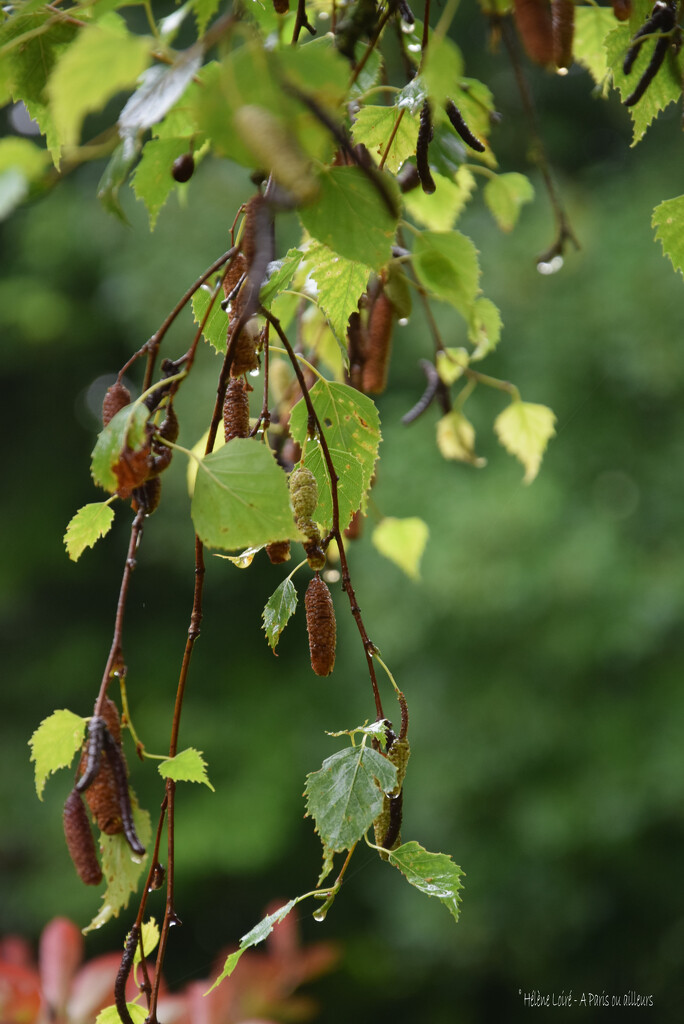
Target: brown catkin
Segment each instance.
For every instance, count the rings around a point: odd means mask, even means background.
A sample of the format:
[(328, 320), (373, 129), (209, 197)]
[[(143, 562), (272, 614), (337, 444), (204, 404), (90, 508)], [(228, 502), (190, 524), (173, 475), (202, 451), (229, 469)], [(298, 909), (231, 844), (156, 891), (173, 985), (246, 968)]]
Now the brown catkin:
[(281, 14), (286, 14), (289, 10), (289, 0), (273, 0), (273, 6), (276, 13)]
[[(259, 339), (258, 327), (255, 318), (250, 318), (242, 328), (234, 346), (234, 352), (230, 372), (232, 377), (239, 377), (259, 367), (259, 362), (257, 351), (257, 343)], [(237, 318), (231, 318), (231, 324), (236, 323)]]
[(554, 62), (559, 69), (566, 69), (570, 67), (573, 59), (572, 55), (574, 32), (575, 4), (574, 0), (551, 0), (553, 47)]
[(317, 574), (310, 582), (305, 595), (305, 604), (311, 664), (314, 673), (319, 676), (328, 676), (333, 670), (335, 659), (336, 626), (332, 596), (325, 582)]
[(514, 0), (514, 17), (519, 34), (526, 52), (531, 59), (540, 65), (547, 66), (553, 62), (554, 51), (550, 0)]
[(383, 392), (386, 386), (395, 316), (395, 310), (393, 304), (382, 290), (378, 295), (370, 311), (367, 332), (367, 343), (362, 374), (362, 390), (368, 394), (378, 394)]
[(242, 247), (248, 270), (254, 261), (258, 246), (259, 224), (266, 202), (265, 198), (260, 194), (256, 194), (246, 204), (243, 224)]
[(86, 885), (98, 885), (102, 880), (102, 872), (97, 858), (95, 844), (85, 807), (78, 792), (73, 789), (64, 806), (63, 817), (64, 832), (68, 850), (80, 878)]
[(239, 252), (232, 260), (226, 275), (223, 281), (223, 288), (225, 297), (228, 298), (237, 286), (241, 278), (247, 272), (247, 264), (243, 253)]
[[(101, 767), (95, 780), (85, 793), (85, 798), (92, 815), (101, 831), (109, 835), (114, 835), (123, 832), (123, 826), (115, 777), (109, 761), (103, 751), (101, 755)], [(121, 730), (118, 710), (114, 702), (106, 697), (102, 711), (102, 716), (109, 731), (116, 743), (120, 746), (121, 738)], [(79, 768), (79, 776), (84, 771), (87, 758), (87, 746), (84, 747)]]
[(131, 396), (128, 388), (119, 381), (117, 381), (108, 388), (103, 400), (102, 409), (102, 417), (103, 425), (106, 427), (113, 417), (118, 412), (127, 405), (130, 404)]
[(309, 566), (313, 571), (320, 571), (326, 566), (326, 556), (321, 547), (321, 537), (316, 526), (316, 534), (303, 545)]
[(290, 540), (272, 542), (266, 546), (266, 552), (272, 564), (281, 564), (290, 560)]
[(132, 493), (132, 499), (131, 504), (133, 511), (137, 511), (142, 508), (146, 516), (151, 515), (157, 508), (160, 501), (162, 482), (159, 476), (152, 476), (140, 487), (135, 489)]
[(226, 391), (223, 409), (223, 417), (225, 441), (228, 442), (234, 438), (246, 438), (250, 433), (249, 416), (249, 403), (247, 390), (245, 382), (241, 377), (230, 378)]

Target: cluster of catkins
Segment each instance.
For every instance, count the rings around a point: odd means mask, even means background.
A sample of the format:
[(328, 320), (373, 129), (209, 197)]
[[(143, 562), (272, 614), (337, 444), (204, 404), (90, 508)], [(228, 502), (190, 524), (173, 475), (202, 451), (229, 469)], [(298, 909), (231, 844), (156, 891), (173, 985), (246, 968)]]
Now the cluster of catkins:
[(88, 737), (83, 746), (77, 773), (77, 781), (65, 804), (63, 816), (64, 830), (68, 849), (79, 876), (86, 885), (98, 885), (103, 878), (96, 852), (95, 843), (88, 815), (82, 799), (83, 794), (93, 820), (103, 834), (110, 835), (123, 834), (132, 852), (138, 856), (144, 855), (145, 850), (137, 836), (133, 819), (128, 781), (128, 772), (121, 742), (121, 727), (118, 711), (113, 701), (106, 697), (100, 715), (93, 715), (89, 723)]

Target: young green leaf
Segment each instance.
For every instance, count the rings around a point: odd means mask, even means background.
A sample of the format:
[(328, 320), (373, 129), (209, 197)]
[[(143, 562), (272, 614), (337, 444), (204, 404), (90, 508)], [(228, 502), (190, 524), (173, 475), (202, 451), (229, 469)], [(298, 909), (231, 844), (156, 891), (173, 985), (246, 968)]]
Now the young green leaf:
[[(340, 454), (333, 455), (333, 464), (342, 463), (346, 456), (352, 456), (361, 466), (361, 494), (365, 496), (370, 485), (381, 439), (379, 415), (373, 401), (348, 385), (320, 380), (311, 389), (310, 396), (330, 448)], [(305, 462), (316, 476), (319, 484), (319, 504), (314, 518), (322, 524), (329, 525), (332, 512), (329, 481), (321, 475), (322, 453), (316, 453), (316, 445), (308, 443)], [(308, 414), (303, 398), (293, 408), (289, 427), (293, 438), (303, 446), (306, 439)], [(349, 462), (350, 484), (341, 477), (337, 489), (349, 496), (348, 504), (353, 505), (352, 493), (355, 488), (353, 473), (353, 463)], [(362, 498), (351, 510), (352, 515), (361, 502)]]
[(127, 102), (121, 112), (118, 123), (119, 132), (122, 138), (129, 137), (133, 138), (160, 122), (170, 110), (180, 99), (202, 65), (202, 52), (197, 46), (182, 52), (171, 66), (159, 64), (147, 69), (141, 76), (140, 85)]
[(262, 545), (278, 540), (299, 538), (290, 507), (286, 476), (267, 447), (252, 439), (233, 438), (230, 443), (202, 459), (196, 477), (191, 509), (194, 526), (202, 541), (209, 547), (235, 550)]
[(478, 468), (486, 466), (486, 459), (477, 456), (475, 452), (475, 430), (471, 423), (460, 410), (454, 409), (442, 417), (437, 423), (437, 445), (440, 452), (445, 459), (465, 462)]
[(542, 405), (515, 400), (495, 419), (494, 428), (501, 443), (509, 453), (517, 457), (525, 468), (524, 482), (529, 484), (534, 480), (538, 473), (542, 458), (549, 440), (555, 435), (555, 426), (556, 418), (551, 409)]
[[(94, 1024), (121, 1024), (121, 1020), (118, 1010), (116, 1006), (109, 1006), (99, 1012)], [(148, 1017), (148, 1013), (145, 1007), (138, 1003), (131, 1003), (127, 1002), (126, 1005), (133, 1024), (144, 1024)]]
[(76, 562), (87, 546), (92, 548), (99, 538), (105, 536), (110, 529), (114, 518), (114, 512), (108, 501), (96, 503), (90, 503), (79, 509), (69, 522), (63, 539), (70, 559)]
[(307, 799), (307, 815), (314, 818), (317, 831), (323, 843), (333, 852), (350, 849), (365, 833), (382, 810), (384, 793), (389, 793), (396, 784), (396, 768), (378, 752), (365, 746), (345, 748), (325, 760), (320, 770), (307, 776), (305, 795)]
[(137, 159), (141, 148), (141, 139), (127, 137), (116, 147), (107, 164), (97, 187), (97, 196), (105, 209), (126, 224), (129, 222), (119, 200), (119, 192), (121, 187), (126, 181), (130, 171)]
[(471, 240), (458, 231), (446, 232), (425, 231), (418, 236), (414, 247), (413, 266), (422, 284), (437, 298), (449, 303), (467, 317), (479, 290), (479, 268), (476, 249)]
[[(364, 144), (379, 160), (383, 155), (401, 112), (397, 107), (369, 105), (362, 106), (355, 118), (352, 128), (352, 136), (356, 144)], [(418, 120), (404, 107), (402, 117), (387, 154), (384, 165), (391, 173), (396, 174), (405, 161), (415, 155), (418, 130)]]
[(657, 228), (655, 238), (661, 242), (664, 253), (670, 260), (675, 270), (681, 272), (684, 276), (684, 195), (662, 202), (654, 209), (652, 219), (652, 227)]
[(423, 520), (417, 517), (400, 518), (386, 517), (374, 528), (372, 535), (372, 543), (381, 554), (397, 565), (413, 580), (420, 580), (420, 562), (429, 537), (429, 528)]
[(171, 758), (167, 758), (159, 763), (158, 770), (162, 777), (168, 778), (178, 781), (185, 781), (205, 784), (211, 791), (215, 791), (208, 778), (206, 770), (207, 765), (202, 756), (202, 752), (192, 748), (187, 748)]
[[(132, 854), (123, 834), (109, 835), (102, 833), (100, 837), (100, 847), (102, 855), (102, 871), (108, 885), (103, 895), (101, 910), (84, 930), (84, 934), (98, 929), (113, 917), (118, 917), (120, 911), (127, 907), (131, 894), (137, 890), (139, 880), (144, 870), (147, 856), (139, 858)], [(148, 850), (152, 834), (150, 816), (148, 812), (139, 808), (133, 792), (131, 792), (132, 811), (136, 832), (143, 846)]]
[(459, 917), (459, 906), (461, 899), (459, 892), (463, 887), (460, 880), (464, 873), (460, 867), (453, 862), (450, 856), (441, 853), (435, 854), (427, 851), (415, 841), (410, 841), (393, 850), (387, 851), (389, 861), (402, 872), (409, 883), (427, 895), (438, 898), (447, 908), (457, 922)]
[(118, 481), (113, 469), (126, 448), (134, 450), (142, 444), (145, 436), (145, 430), (150, 413), (145, 403), (135, 402), (124, 407), (116, 414), (98, 436), (91, 460), (91, 474), (95, 483), (111, 493), (118, 489)]
[(471, 356), (472, 360), (478, 360), (483, 358), (496, 347), (500, 339), (502, 324), (500, 311), (492, 301), (483, 297), (478, 297), (472, 307), (468, 322), (468, 339), (475, 349)]
[[(391, 214), (379, 191), (357, 167), (330, 167), (320, 173), (320, 195), (315, 203), (299, 211), (300, 218), (305, 229), (315, 238), (343, 257), (378, 270), (390, 260), (392, 243), (397, 223), (397, 216)], [(394, 199), (393, 179), (386, 175), (378, 179)]]
[(206, 994), (216, 988), (224, 979), (232, 974), (238, 962), (245, 950), (262, 942), (269, 936), (275, 925), (284, 919), (299, 901), (299, 899), (293, 899), (265, 918), (241, 938), (238, 950), (230, 954), (226, 959), (222, 971)]
[(483, 192), (485, 201), (501, 230), (505, 232), (511, 231), (517, 222), (521, 209), (524, 204), (532, 201), (534, 197), (534, 189), (527, 176), (514, 172), (499, 175), (487, 181)]
[[(227, 335), (229, 321), (227, 313), (221, 308), (222, 295), (218, 295), (215, 299), (209, 316), (203, 328), (203, 337), (220, 353), (226, 353)], [(198, 289), (193, 296), (192, 303), (193, 317), (198, 325), (202, 322), (211, 302), (212, 289), (205, 286)]]
[(55, 127), (62, 146), (76, 145), (79, 141), (82, 123), (87, 114), (102, 109), (108, 100), (117, 93), (134, 85), (138, 77), (150, 62), (150, 39), (129, 34), (122, 17), (112, 12), (97, 23), (84, 27), (74, 42), (61, 56), (47, 84), (47, 91), (50, 98)]
[(284, 628), (296, 609), (298, 597), (295, 586), (290, 579), (286, 578), (276, 589), (269, 599), (262, 613), (263, 627), (270, 647), (274, 652)]
[(371, 271), (367, 265), (343, 257), (323, 245), (316, 245), (306, 251), (306, 263), (310, 270), (310, 275), (317, 285), (317, 300), (327, 318), (341, 348), (346, 358), (346, 333), (349, 317), (358, 307), (359, 300), (366, 288)]
[(447, 36), (441, 36), (434, 34), (431, 39), (424, 60), (421, 76), (427, 89), (430, 98), (436, 108), (441, 106), (459, 90), (464, 66), (462, 54), (454, 42)]
[(82, 746), (87, 720), (65, 709), (54, 712), (41, 722), (30, 738), (31, 760), (35, 762), (35, 781), (38, 798), (42, 800), (42, 794), (45, 783), (49, 775), (70, 764), (74, 755)]

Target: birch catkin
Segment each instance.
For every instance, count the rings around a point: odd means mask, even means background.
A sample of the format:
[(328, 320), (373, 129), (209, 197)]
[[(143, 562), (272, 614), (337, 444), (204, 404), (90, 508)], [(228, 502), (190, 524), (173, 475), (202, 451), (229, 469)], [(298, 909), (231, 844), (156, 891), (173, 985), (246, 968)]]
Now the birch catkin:
[(87, 885), (98, 885), (102, 880), (102, 872), (97, 858), (95, 844), (87, 814), (79, 793), (74, 788), (68, 797), (64, 807), (63, 818), (64, 832), (68, 850), (80, 879)]
[(319, 676), (328, 676), (333, 670), (335, 659), (336, 633), (336, 624), (332, 596), (325, 582), (317, 574), (310, 582), (305, 595), (305, 604), (311, 664), (314, 673)]
[[(85, 798), (92, 815), (100, 830), (110, 836), (124, 832), (115, 777), (104, 751), (100, 755), (101, 764), (94, 781), (85, 791)], [(102, 717), (109, 732), (118, 745), (121, 741), (121, 729), (118, 711), (114, 702), (106, 697), (102, 711)], [(78, 774), (85, 772), (87, 760), (87, 749), (84, 747)]]

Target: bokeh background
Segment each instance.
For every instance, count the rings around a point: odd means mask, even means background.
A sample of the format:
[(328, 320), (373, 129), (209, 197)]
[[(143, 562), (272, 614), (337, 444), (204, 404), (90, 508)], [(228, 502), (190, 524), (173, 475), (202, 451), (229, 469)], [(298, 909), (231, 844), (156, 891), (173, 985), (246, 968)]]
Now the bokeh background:
[[(680, 111), (671, 108), (633, 151), (626, 110), (592, 96), (589, 76), (577, 68), (564, 80), (530, 72), (550, 156), (581, 247), (553, 277), (538, 274), (534, 258), (554, 239), (550, 206), (534, 170), (537, 198), (510, 236), (501, 235), (478, 197), (459, 224), (480, 249), (484, 292), (500, 306), (505, 324), (502, 342), (481, 368), (516, 383), (527, 400), (551, 405), (559, 428), (534, 484), (522, 485), (522, 469), (497, 443), (490, 426), (506, 397), (480, 387), (468, 403), (486, 469), (444, 462), (435, 446), (436, 409), (407, 429), (399, 422), (425, 386), (417, 361), (432, 351), (420, 310), (396, 334), (389, 390), (378, 402), (385, 436), (366, 534), (350, 548), (351, 571), (367, 626), (410, 700), (412, 758), (405, 788), (404, 837), (451, 854), (467, 873), (460, 923), (367, 851), (357, 851), (340, 898), (322, 926), (300, 907), (304, 941), (334, 940), (342, 951), (337, 970), (309, 987), (327, 1024), (358, 1018), (455, 1024), (528, 1019), (521, 991), (652, 994), (655, 1007), (639, 1014), (661, 1022), (681, 1021), (684, 1005), (684, 908), (680, 875), (684, 848), (684, 400), (684, 285), (651, 237), (651, 208), (684, 191)], [(197, 171), (182, 205), (173, 197), (150, 236), (144, 210), (128, 191), (122, 198), (130, 228), (108, 216), (94, 198), (101, 166), (81, 168), (2, 226), (0, 298), (3, 457), (1, 590), (3, 686), (0, 859), (0, 930), (36, 938), (47, 919), (63, 913), (84, 926), (99, 906), (98, 894), (79, 885), (64, 846), (60, 812), (71, 783), (68, 771), (49, 780), (43, 804), (36, 799), (26, 741), (39, 721), (57, 707), (89, 714), (109, 646), (130, 515), (121, 506), (113, 532), (74, 566), (62, 549), (64, 527), (77, 507), (97, 498), (88, 473), (103, 383), (147, 339), (191, 281), (225, 249), (236, 206), (251, 193), (246, 174), (208, 160)], [(324, 681), (310, 673), (302, 609), (286, 630), (274, 659), (260, 630), (261, 609), (283, 574), (259, 558), (247, 572), (210, 556), (202, 636), (195, 651), (180, 740), (204, 751), (216, 792), (189, 786), (179, 790), (177, 821), (177, 905), (184, 927), (173, 932), (165, 972), (173, 985), (207, 974), (216, 953), (254, 925), (270, 901), (308, 891), (319, 870), (319, 847), (301, 797), (305, 775), (340, 745), (324, 734), (374, 716), (361, 647), (342, 594), (337, 592), (339, 651), (335, 674)], [(192, 593), (193, 553), (184, 467), (177, 456), (165, 477), (163, 504), (147, 526), (128, 606), (125, 643), (131, 705), (138, 730), (151, 750), (165, 750)], [(504, 57), (484, 54), (484, 28), (464, 20), (458, 34), (471, 74), (489, 82), (503, 116), (495, 146), (504, 170), (528, 171), (525, 120)], [(423, 517), (431, 530), (420, 583), (412, 583), (372, 548), (372, 520), (384, 514)], [(207, 347), (178, 403), (182, 444), (192, 445), (205, 428), (213, 401), (216, 358)], [(136, 766), (132, 778), (142, 804), (155, 814), (163, 791), (155, 771)], [(119, 948), (130, 922), (125, 915), (88, 939), (88, 954)], [(445, 306), (436, 315), (448, 342), (464, 344), (464, 324)], [(167, 355), (184, 352), (192, 327), (188, 315), (165, 342)], [(296, 225), (285, 218), (278, 228), (283, 248), (295, 237)]]

